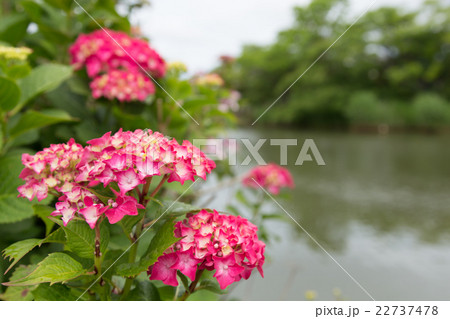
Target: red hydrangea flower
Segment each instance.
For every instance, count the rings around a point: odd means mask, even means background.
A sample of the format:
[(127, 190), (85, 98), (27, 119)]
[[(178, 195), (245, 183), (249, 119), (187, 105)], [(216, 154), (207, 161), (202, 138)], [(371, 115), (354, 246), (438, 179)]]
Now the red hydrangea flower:
[(288, 187), (293, 188), (294, 184), (292, 176), (287, 169), (275, 164), (271, 163), (263, 166), (258, 166), (252, 169), (244, 178), (242, 182), (246, 186), (254, 188), (264, 187), (269, 192), (275, 195), (279, 194), (281, 188)]
[[(106, 216), (111, 224), (117, 223), (126, 215), (138, 215), (138, 209), (144, 208), (131, 194), (132, 190), (147, 182), (150, 177), (157, 175), (164, 175), (162, 182), (170, 182), (177, 181), (182, 184), (187, 180), (194, 180), (195, 175), (203, 178), (215, 168), (215, 163), (209, 159), (197, 148), (185, 140), (181, 145), (175, 140), (170, 140), (160, 133), (147, 130), (125, 131), (120, 130), (112, 136), (110, 131), (100, 138), (88, 141), (88, 146), (83, 148), (72, 139), (66, 144), (53, 145), (33, 155), (24, 154), (21, 159), (25, 167), (19, 176), (26, 182), (18, 188), (19, 196), (32, 200), (36, 197), (39, 201), (47, 197), (51, 193), (58, 196), (58, 201), (53, 216), (61, 216), (64, 226), (77, 215), (85, 219), (91, 228), (94, 228), (97, 221), (102, 215)], [(94, 189), (98, 186), (110, 189), (112, 196), (100, 199)]]
[(214, 276), (222, 289), (243, 278), (248, 280), (253, 269), (257, 268), (263, 277), (264, 252), (265, 244), (257, 237), (257, 227), (244, 218), (237, 216), (219, 214), (215, 209), (212, 213), (202, 209), (199, 213), (188, 215), (186, 219), (177, 223), (174, 232), (175, 236), (182, 239), (168, 249), (149, 270), (150, 280), (160, 280), (168, 285), (177, 286), (176, 269), (194, 281), (197, 269), (215, 270)]
[(146, 40), (131, 37), (125, 33), (106, 29), (95, 31), (89, 34), (83, 34), (78, 37), (74, 44), (70, 47), (69, 51), (71, 55), (71, 62), (77, 70), (85, 66), (88, 76), (93, 79), (90, 85), (92, 92), (94, 98), (104, 97), (108, 99), (112, 99), (116, 98), (121, 101), (145, 100), (147, 96), (154, 94), (155, 88), (152, 82), (148, 77), (146, 73), (150, 74), (153, 78), (159, 78), (164, 76), (166, 71), (166, 64), (159, 54), (150, 47)]

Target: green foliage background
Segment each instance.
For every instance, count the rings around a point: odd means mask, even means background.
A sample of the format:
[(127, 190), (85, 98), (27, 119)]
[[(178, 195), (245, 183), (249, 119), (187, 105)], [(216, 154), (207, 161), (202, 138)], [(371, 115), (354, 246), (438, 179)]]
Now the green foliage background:
[[(385, 124), (403, 127), (418, 126), (437, 127), (450, 124), (450, 93), (448, 89), (450, 85), (450, 8), (439, 1), (426, 1), (418, 10), (414, 11), (396, 7), (384, 7), (372, 9), (361, 18), (336, 43), (276, 104), (269, 113), (261, 118), (262, 122), (274, 124), (286, 123), (303, 127), (344, 127), (348, 125), (368, 125)], [(233, 63), (224, 63), (218, 70), (228, 83), (241, 92), (246, 101), (249, 120), (255, 119), (325, 51), (351, 24), (357, 16), (349, 16), (350, 9), (347, 0), (313, 0), (308, 6), (294, 8), (295, 22), (291, 28), (281, 31), (273, 44), (263, 46), (247, 45)]]

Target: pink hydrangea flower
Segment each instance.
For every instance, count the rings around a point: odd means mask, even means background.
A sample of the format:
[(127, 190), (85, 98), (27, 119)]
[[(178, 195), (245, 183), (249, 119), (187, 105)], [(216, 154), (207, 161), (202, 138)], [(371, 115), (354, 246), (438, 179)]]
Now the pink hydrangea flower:
[(111, 208), (106, 210), (105, 214), (111, 224), (117, 223), (119, 221), (126, 215), (130, 215), (133, 216), (138, 215), (138, 209), (144, 209), (145, 207), (137, 202), (137, 199), (131, 196), (123, 196), (114, 191), (117, 196), (116, 200), (110, 200), (110, 204)]
[(281, 188), (288, 187), (293, 188), (294, 184), (292, 176), (288, 170), (274, 163), (270, 163), (270, 164), (262, 166), (258, 166), (252, 169), (244, 178), (242, 182), (246, 186), (253, 188), (258, 188), (261, 186), (265, 188), (269, 192), (275, 195), (279, 194)]
[(125, 33), (106, 29), (95, 31), (89, 34), (83, 34), (78, 37), (74, 44), (70, 47), (69, 51), (71, 55), (71, 62), (77, 70), (85, 66), (88, 76), (93, 79), (90, 85), (93, 97), (96, 98), (104, 97), (108, 99), (112, 99), (116, 98), (121, 101), (131, 101), (138, 100), (142, 101), (155, 92), (155, 87), (152, 82), (148, 77), (146, 73), (150, 74), (154, 78), (159, 78), (164, 76), (166, 71), (166, 64), (159, 54), (150, 47), (147, 41), (137, 38), (131, 37)]
[(117, 99), (120, 101), (134, 101), (136, 100), (143, 101), (150, 95), (155, 94), (155, 87), (151, 80), (145, 75), (138, 71), (140, 70), (132, 69), (128, 71), (116, 70), (107, 71), (107, 73), (97, 76), (94, 79), (90, 84), (90, 88), (92, 89), (92, 97), (97, 98), (104, 97), (110, 100)]
[(214, 263), (214, 267), (216, 270), (214, 276), (218, 281), (221, 289), (225, 289), (227, 286), (236, 281), (236, 278), (239, 278), (241, 273), (246, 269), (242, 266), (238, 265), (236, 262), (236, 258), (233, 252), (228, 255), (224, 257), (213, 256)]
[(215, 209), (212, 213), (202, 209), (199, 213), (187, 215), (187, 219), (176, 223), (174, 233), (180, 240), (167, 250), (149, 270), (150, 280), (160, 280), (168, 285), (177, 286), (176, 269), (194, 281), (197, 269), (215, 270), (214, 276), (223, 290), (233, 282), (249, 278), (253, 269), (256, 268), (263, 277), (264, 254), (265, 244), (257, 238), (257, 227), (244, 218), (237, 216), (219, 214)]
[[(187, 180), (193, 180), (196, 175), (203, 178), (215, 168), (215, 163), (209, 159), (197, 148), (185, 141), (181, 145), (175, 140), (170, 140), (160, 133), (147, 130), (125, 131), (120, 130), (112, 136), (110, 131), (99, 138), (88, 141), (89, 145), (83, 148), (72, 139), (66, 144), (53, 145), (33, 155), (24, 154), (21, 159), (25, 167), (19, 176), (26, 182), (18, 188), (19, 196), (32, 200), (36, 197), (39, 201), (47, 197), (50, 192), (59, 198), (52, 216), (60, 216), (65, 226), (76, 216), (84, 218), (91, 228), (94, 228), (99, 218), (104, 215), (111, 224), (117, 223), (126, 215), (138, 215), (138, 209), (145, 208), (133, 195), (133, 190), (146, 183), (149, 177), (164, 175), (161, 183), (177, 181), (182, 184)], [(112, 194), (110, 198), (98, 198), (96, 187), (109, 188)]]
[(106, 72), (112, 69), (122, 69), (129, 70), (133, 68), (139, 68), (135, 61), (139, 63), (144, 69), (155, 77), (159, 78), (164, 76), (166, 68), (165, 62), (157, 52), (150, 47), (148, 42), (142, 39), (131, 37), (123, 32), (114, 31), (109, 29), (95, 31), (89, 34), (83, 34), (78, 37), (74, 44), (70, 47), (69, 51), (71, 55), (71, 62), (77, 70), (86, 65), (89, 77), (93, 77), (102, 72)]
[[(178, 181), (182, 184), (188, 180), (194, 180), (195, 175), (203, 178), (215, 168), (215, 162), (209, 159), (197, 148), (187, 141), (180, 145), (175, 139), (170, 140), (160, 133), (149, 130), (124, 131), (120, 130), (116, 134), (106, 133), (103, 137), (86, 142), (91, 145), (86, 147), (84, 157), (90, 160), (80, 162), (77, 167), (80, 171), (79, 176), (84, 177), (84, 181), (98, 181), (106, 187), (108, 183), (117, 182), (122, 196), (139, 185), (145, 183), (146, 178), (157, 175), (167, 175), (168, 182)], [(91, 167), (101, 168), (93, 171)], [(106, 181), (103, 179), (107, 176)]]
[(170, 254), (166, 254), (158, 258), (158, 262), (153, 266), (150, 278), (152, 280), (162, 280), (165, 284), (173, 286), (177, 286), (178, 282), (176, 277), (177, 275), (177, 270), (173, 266), (177, 263), (178, 257), (174, 252)]
[(27, 154), (22, 154), (22, 162), (25, 167), (19, 176), (26, 183), (18, 188), (20, 194), (19, 197), (23, 197), (32, 200), (37, 197), (39, 201), (47, 197), (49, 189), (59, 189), (66, 183), (71, 183), (75, 180), (76, 176), (74, 168), (80, 160), (83, 154), (83, 148), (72, 139), (66, 144), (59, 144), (53, 145), (35, 154), (34, 156)]

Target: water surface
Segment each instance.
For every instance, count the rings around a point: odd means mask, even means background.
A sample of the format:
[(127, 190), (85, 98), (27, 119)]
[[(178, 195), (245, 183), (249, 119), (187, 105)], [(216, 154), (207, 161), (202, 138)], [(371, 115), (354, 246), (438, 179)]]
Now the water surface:
[[(291, 199), (280, 199), (280, 203), (329, 254), (376, 300), (448, 300), (450, 296), (450, 161), (449, 136), (398, 135), (379, 136), (375, 135), (356, 135), (340, 133), (318, 133), (263, 129), (265, 130), (241, 130), (230, 133), (228, 137), (246, 137), (254, 141), (260, 138), (297, 138), (301, 144), (306, 138), (313, 138), (326, 163), (323, 167), (307, 161), (301, 167), (294, 164), (301, 146), (289, 146), (288, 167), (294, 176), (296, 187), (290, 193)], [(255, 272), (250, 279), (233, 287), (231, 298), (247, 300), (304, 300), (306, 291), (315, 291), (319, 300), (370, 300), (369, 296), (314, 242), (292, 221), (287, 223), (273, 221), (268, 224), (270, 231), (281, 239), (268, 245), (264, 280)], [(260, 153), (267, 162), (280, 162), (278, 146), (270, 146), (267, 141)], [(229, 188), (209, 206), (224, 210), (230, 202), (235, 188)], [(266, 205), (264, 209), (284, 215), (283, 211), (275, 205)], [(237, 172), (245, 172), (250, 167), (237, 166)]]

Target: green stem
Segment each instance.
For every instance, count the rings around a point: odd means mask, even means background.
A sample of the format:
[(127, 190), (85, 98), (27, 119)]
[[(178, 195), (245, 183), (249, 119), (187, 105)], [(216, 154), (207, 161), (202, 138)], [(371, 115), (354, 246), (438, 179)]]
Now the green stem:
[(2, 139), (0, 147), (0, 154), (3, 154), (4, 149), (8, 142), (7, 131), (7, 114), (4, 115), (0, 114), (0, 123), (2, 134)]
[(252, 211), (252, 217), (254, 222), (258, 224), (260, 221), (261, 216), (260, 211), (263, 203), (264, 195), (263, 191), (262, 190), (258, 190), (258, 193), (256, 202), (253, 206)]
[(143, 229), (144, 229), (154, 224), (157, 220), (157, 219), (150, 221), (147, 223), (143, 225)]
[(198, 269), (196, 273), (196, 276), (194, 281), (190, 284), (189, 289), (187, 289), (183, 295), (179, 298), (179, 301), (184, 301), (194, 292), (197, 285), (199, 281), (204, 270), (205, 269)]
[[(135, 234), (133, 237), (133, 244), (130, 249), (129, 254), (128, 262), (130, 263), (134, 263), (136, 259), (138, 246), (138, 240), (141, 234), (143, 227), (144, 220), (145, 216), (141, 219), (141, 221), (136, 225), (136, 229)], [(135, 278), (134, 277), (130, 277), (126, 279), (124, 287), (122, 293), (121, 300), (125, 300), (128, 295), (130, 291)]]
[[(145, 212), (144, 215), (141, 219), (136, 226), (135, 234), (132, 236), (133, 244), (130, 249), (128, 262), (133, 264), (136, 260), (138, 245), (138, 241), (144, 227), (145, 217)], [(147, 194), (148, 194), (152, 179), (153, 178), (149, 177), (146, 182), (143, 188), (139, 198), (139, 203), (145, 207), (148, 203)], [(121, 300), (125, 300), (128, 295), (130, 291), (135, 278), (131, 277), (126, 279), (121, 298)], [(168, 178), (170, 176), (165, 175), (161, 181), (149, 197), (153, 197), (159, 190)]]

